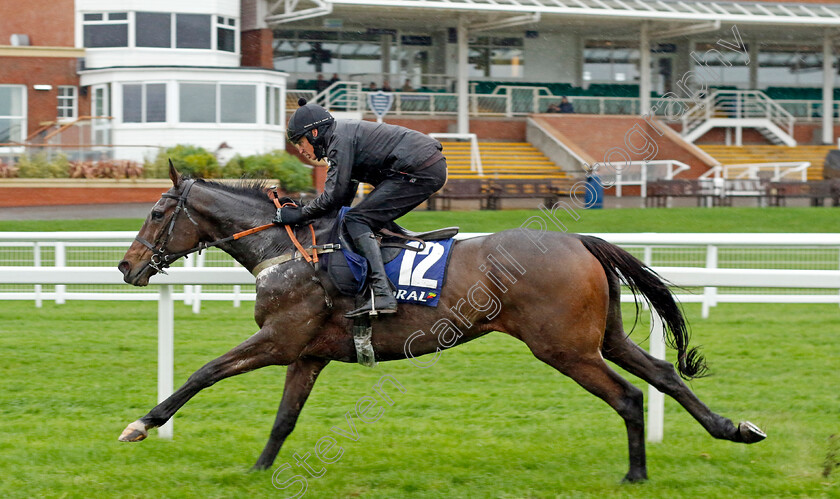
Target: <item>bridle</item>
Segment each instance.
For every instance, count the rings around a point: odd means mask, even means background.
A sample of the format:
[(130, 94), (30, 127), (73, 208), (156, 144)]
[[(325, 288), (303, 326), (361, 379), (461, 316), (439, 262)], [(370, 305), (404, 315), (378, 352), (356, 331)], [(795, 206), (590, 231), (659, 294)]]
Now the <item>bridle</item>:
[[(193, 248), (175, 253), (169, 253), (166, 248), (173, 231), (178, 216), (182, 210), (197, 228), (198, 223), (192, 218), (186, 206), (187, 197), (196, 180), (190, 179), (185, 181), (183, 191), (178, 195), (166, 192), (161, 195), (162, 199), (178, 199), (176, 207), (169, 219), (168, 228), (155, 240), (156, 244), (151, 243), (139, 235), (135, 236), (135, 239), (153, 252), (148, 265), (160, 274), (167, 274), (165, 269), (181, 257), (229, 242), (254, 233), (277, 226), (273, 223), (258, 226), (209, 243), (200, 242)], [(267, 260), (260, 265), (269, 263), (274, 264), (300, 258), (304, 259), (309, 263), (318, 263), (318, 253), (332, 252), (341, 247), (336, 244), (317, 245), (313, 226), (309, 223), (312, 239), (311, 256), (300, 243), (289, 225), (284, 226), (296, 249), (291, 255), (285, 255)], [(278, 209), (285, 206), (297, 206), (293, 203), (281, 204), (276, 189), (272, 200)]]
[(139, 242), (152, 251), (152, 254), (149, 265), (151, 267), (159, 273), (167, 274), (164, 269), (168, 267), (180, 257), (185, 256), (194, 252), (203, 250), (206, 246), (202, 242), (196, 247), (186, 251), (177, 253), (168, 253), (166, 247), (172, 234), (178, 216), (182, 209), (190, 221), (196, 226), (199, 226), (191, 217), (186, 207), (187, 197), (196, 180), (191, 179), (185, 181), (185, 185), (182, 191), (179, 195), (173, 194), (166, 192), (161, 195), (161, 199), (177, 199), (178, 201), (176, 208), (170, 217), (167, 230), (162, 233), (155, 241), (156, 245), (151, 243), (139, 235), (135, 235), (135, 240)]

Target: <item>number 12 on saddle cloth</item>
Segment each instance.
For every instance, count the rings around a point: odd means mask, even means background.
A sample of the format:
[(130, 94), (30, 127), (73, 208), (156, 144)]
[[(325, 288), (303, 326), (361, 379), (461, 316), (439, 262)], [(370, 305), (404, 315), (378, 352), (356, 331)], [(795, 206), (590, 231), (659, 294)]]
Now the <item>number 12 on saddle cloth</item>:
[[(398, 302), (416, 304), (437, 307), (442, 287), (445, 281), (445, 275), (453, 239), (438, 241), (426, 241), (424, 249), (420, 251), (404, 250), (396, 257), (385, 265), (385, 269), (388, 276), (397, 289), (396, 296)], [(412, 241), (407, 244), (420, 248), (420, 242)]]

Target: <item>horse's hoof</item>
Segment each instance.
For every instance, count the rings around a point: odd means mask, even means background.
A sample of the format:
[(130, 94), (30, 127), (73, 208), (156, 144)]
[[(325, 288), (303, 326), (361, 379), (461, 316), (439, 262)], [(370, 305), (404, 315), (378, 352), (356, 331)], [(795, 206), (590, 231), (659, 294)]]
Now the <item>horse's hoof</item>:
[(124, 442), (136, 442), (144, 440), (148, 436), (148, 432), (146, 429), (145, 424), (138, 420), (128, 425), (124, 431), (123, 431), (118, 440)]
[(759, 442), (765, 439), (767, 435), (755, 425), (748, 421), (739, 423), (739, 432), (743, 443), (751, 444)]
[(622, 480), (622, 483), (626, 484), (629, 483), (642, 483), (647, 481), (647, 477), (646, 472), (642, 472), (636, 473), (632, 472), (628, 472)]

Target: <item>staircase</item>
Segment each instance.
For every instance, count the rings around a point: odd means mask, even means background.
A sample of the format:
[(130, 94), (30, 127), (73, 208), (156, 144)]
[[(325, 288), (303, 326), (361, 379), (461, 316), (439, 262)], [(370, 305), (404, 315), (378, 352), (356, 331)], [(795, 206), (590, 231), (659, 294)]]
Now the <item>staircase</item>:
[(508, 179), (556, 179), (569, 178), (568, 174), (562, 170), (531, 144), (526, 142), (481, 142), (479, 146), (484, 177), (479, 176), (476, 172), (472, 172), (470, 168), (470, 142), (447, 141), (442, 143), (444, 154), (447, 160), (449, 179), (503, 178)]
[(823, 164), (826, 154), (836, 147), (829, 145), (803, 145), (792, 147), (769, 145), (730, 146), (720, 145), (700, 145), (699, 147), (722, 164), (730, 165), (741, 164), (747, 164), (808, 161), (812, 164), (808, 171), (808, 180), (822, 180)]
[[(794, 118), (790, 113), (761, 91), (753, 90), (744, 91), (738, 90), (717, 90), (682, 115), (682, 133), (685, 140), (692, 143), (713, 128), (726, 127), (739, 129), (746, 128), (755, 128), (774, 145), (797, 146), (793, 136)], [(736, 134), (736, 142), (740, 146), (740, 134)]]

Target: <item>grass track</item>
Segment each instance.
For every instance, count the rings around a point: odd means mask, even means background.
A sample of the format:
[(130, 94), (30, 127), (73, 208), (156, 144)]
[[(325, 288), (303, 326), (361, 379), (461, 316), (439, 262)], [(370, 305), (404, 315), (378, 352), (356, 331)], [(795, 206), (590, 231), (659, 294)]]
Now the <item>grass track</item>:
[[(276, 464), (294, 463), (293, 453), (311, 452), (318, 439), (328, 433), (385, 372), (394, 376), (407, 388), (377, 422), (359, 425), (360, 441), (341, 444), (346, 453), (318, 479), (310, 479), (306, 497), (421, 498), (489, 498), (620, 497), (641, 498), (840, 497), (840, 468), (826, 478), (821, 475), (832, 434), (840, 434), (840, 395), (838, 343), (840, 309), (830, 305), (722, 305), (713, 309), (711, 319), (699, 319), (699, 305), (685, 305), (697, 345), (702, 344), (715, 376), (693, 382), (693, 389), (711, 408), (735, 420), (749, 419), (766, 429), (769, 439), (751, 447), (713, 440), (672, 399), (666, 399), (665, 442), (648, 446), (649, 483), (631, 486), (617, 484), (627, 469), (626, 438), (620, 418), (603, 403), (531, 356), (523, 344), (498, 333), (446, 352), (434, 367), (422, 370), (406, 362), (383, 364), (374, 371), (353, 365), (331, 364), (325, 371)], [(156, 309), (153, 303), (73, 302), (36, 309), (30, 302), (0, 302), (0, 471), (0, 497), (288, 497), (271, 485), (271, 473), (247, 473), (263, 446), (282, 393), (283, 368), (268, 368), (220, 382), (190, 401), (175, 418), (175, 441), (163, 442), (153, 435), (135, 446), (115, 441), (126, 424), (147, 412), (156, 402)], [(838, 211), (830, 209), (723, 209), (613, 210), (581, 212), (581, 220), (566, 224), (573, 232), (837, 232)], [(176, 306), (176, 386), (197, 368), (255, 332), (249, 304), (235, 310), (230, 304), (209, 302), (197, 316), (184, 306)], [(412, 213), (403, 222), (416, 230), (457, 223), (466, 231), (489, 231), (517, 227), (535, 211)], [(137, 230), (141, 220), (87, 220), (83, 221), (0, 222), (0, 230)], [(632, 337), (644, 344), (646, 324), (641, 324)]]
[[(707, 209), (685, 208), (666, 209), (638, 209), (582, 210), (577, 212), (580, 218), (576, 221), (560, 209), (558, 216), (570, 232), (788, 232), (840, 232), (840, 210), (831, 208), (715, 208)], [(538, 210), (428, 212), (420, 210), (407, 215), (400, 221), (414, 230), (425, 230), (450, 225), (459, 225), (463, 231), (489, 232), (518, 227), (531, 216), (539, 214)], [(139, 230), (143, 221), (139, 219), (103, 219), (97, 220), (39, 221), (0, 221), (0, 231), (36, 231)]]
[[(360, 441), (341, 444), (346, 453), (318, 479), (310, 479), (308, 497), (421, 498), (682, 497), (840, 497), (840, 469), (827, 479), (821, 476), (829, 435), (839, 433), (837, 327), (840, 310), (830, 305), (717, 306), (708, 320), (699, 320), (699, 306), (686, 305), (696, 344), (703, 344), (715, 376), (693, 382), (694, 391), (714, 409), (734, 419), (749, 418), (770, 433), (767, 441), (750, 447), (713, 440), (671, 399), (666, 400), (665, 442), (647, 447), (651, 482), (625, 487), (617, 483), (626, 471), (626, 436), (620, 419), (610, 408), (531, 356), (522, 343), (497, 333), (444, 353), (434, 368), (420, 369), (407, 362), (381, 364), (376, 370), (335, 363), (326, 369), (276, 464), (295, 463), (292, 454), (310, 452), (319, 438), (329, 432), (385, 372), (398, 378), (406, 393), (391, 392), (396, 403), (375, 423), (359, 425)], [(115, 441), (123, 426), (146, 412), (155, 402), (156, 321), (154, 304), (75, 302), (60, 307), (48, 302), (40, 311), (28, 303), (4, 302), (0, 314), (0, 373), (4, 387), (0, 395), (0, 468), (3, 472), (0, 497), (288, 497), (271, 486), (271, 473), (245, 473), (262, 449), (282, 392), (283, 368), (268, 368), (220, 382), (190, 401), (175, 418), (175, 440), (167, 443), (153, 436), (138, 445)], [(253, 332), (250, 308), (234, 309), (226, 303), (207, 303), (199, 316), (184, 306), (176, 307), (176, 385), (213, 356), (220, 354)], [(632, 337), (644, 341), (644, 323)]]

